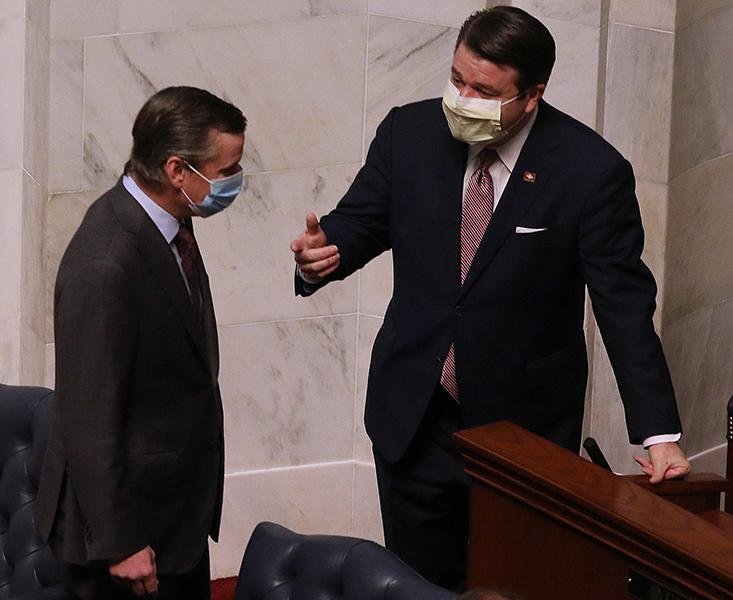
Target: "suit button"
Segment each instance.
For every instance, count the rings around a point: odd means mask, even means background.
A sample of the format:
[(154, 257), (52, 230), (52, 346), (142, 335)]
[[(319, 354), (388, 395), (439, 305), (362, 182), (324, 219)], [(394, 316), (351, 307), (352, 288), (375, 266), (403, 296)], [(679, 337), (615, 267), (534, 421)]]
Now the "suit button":
[(456, 314), (459, 316), (461, 316), (463, 314), (461, 305), (456, 305), (455, 310)]
[(439, 364), (442, 364), (442, 358), (440, 356), (436, 356), (435, 358), (435, 362)]

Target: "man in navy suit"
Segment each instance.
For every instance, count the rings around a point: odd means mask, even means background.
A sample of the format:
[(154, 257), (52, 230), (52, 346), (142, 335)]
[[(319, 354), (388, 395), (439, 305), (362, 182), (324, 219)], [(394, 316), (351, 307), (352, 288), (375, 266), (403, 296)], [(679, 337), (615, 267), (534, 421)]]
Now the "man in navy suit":
[(579, 450), (587, 375), (586, 347), (583, 330), (585, 290), (587, 286), (624, 403), (630, 442), (648, 447), (650, 456), (636, 458), (653, 482), (686, 474), (691, 467), (677, 444), (681, 430), (674, 394), (662, 349), (652, 323), (657, 286), (641, 258), (643, 234), (631, 165), (594, 131), (541, 100), (555, 59), (554, 39), (540, 22), (519, 8), (497, 7), (472, 14), (460, 29), (445, 96), (392, 109), (379, 127), (363, 167), (337, 208), (318, 222), (312, 213), (306, 217), (306, 231), (291, 243), (297, 264), (296, 291), (306, 296), (332, 280), (343, 279), (385, 250), (392, 249), (395, 290), (373, 348), (365, 416), (367, 431), (373, 443), (386, 545), (430, 580), (455, 590), (464, 587), (469, 485), (450, 435), (457, 429), (508, 419), (575, 452)]

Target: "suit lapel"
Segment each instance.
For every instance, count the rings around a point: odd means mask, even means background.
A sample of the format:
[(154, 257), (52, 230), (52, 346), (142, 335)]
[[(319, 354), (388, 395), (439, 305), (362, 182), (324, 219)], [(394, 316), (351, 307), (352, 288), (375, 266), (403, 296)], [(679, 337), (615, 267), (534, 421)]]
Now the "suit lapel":
[(136, 235), (138, 250), (159, 283), (169, 301), (175, 309), (189, 335), (204, 361), (211, 367), (210, 355), (204, 329), (195, 317), (193, 307), (174, 254), (156, 226), (137, 202), (125, 189), (120, 180), (118, 184), (120, 201), (115, 203), (114, 207), (120, 221), (127, 230)]
[[(465, 295), (494, 257), (507, 238), (514, 233), (515, 228), (532, 204), (540, 198), (543, 189), (556, 167), (557, 153), (552, 152), (557, 145), (547, 129), (544, 107), (541, 103), (540, 111), (531, 132), (524, 145), (495, 212), (475, 256), (460, 292), (459, 299)], [(526, 180), (525, 172), (535, 175), (532, 182)]]

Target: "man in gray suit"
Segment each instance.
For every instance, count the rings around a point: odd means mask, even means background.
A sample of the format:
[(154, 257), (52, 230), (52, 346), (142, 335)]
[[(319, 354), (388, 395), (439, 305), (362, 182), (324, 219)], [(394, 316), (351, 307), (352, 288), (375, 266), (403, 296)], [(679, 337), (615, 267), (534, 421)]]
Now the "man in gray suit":
[(70, 589), (85, 600), (152, 595), (176, 599), (209, 597), (208, 535), (217, 540), (221, 511), (223, 483), (223, 435), (216, 325), (207, 275), (192, 231), (191, 216), (211, 216), (231, 203), (243, 187), (241, 161), (246, 120), (238, 108), (205, 91), (187, 86), (163, 89), (148, 100), (134, 122), (132, 155), (118, 184), (92, 204), (61, 260), (55, 289), (56, 407), (40, 485), (37, 513), (39, 528), (60, 560)]

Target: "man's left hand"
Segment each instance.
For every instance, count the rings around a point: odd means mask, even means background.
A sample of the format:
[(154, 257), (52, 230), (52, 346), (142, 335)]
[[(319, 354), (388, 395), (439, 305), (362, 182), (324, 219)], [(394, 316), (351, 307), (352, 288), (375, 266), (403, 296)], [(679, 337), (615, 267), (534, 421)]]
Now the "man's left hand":
[(664, 442), (652, 445), (648, 449), (648, 458), (644, 456), (635, 456), (634, 459), (642, 468), (643, 472), (650, 477), (650, 483), (655, 484), (667, 479), (681, 478), (688, 474), (691, 470), (691, 466), (684, 453), (678, 444), (674, 442)]

